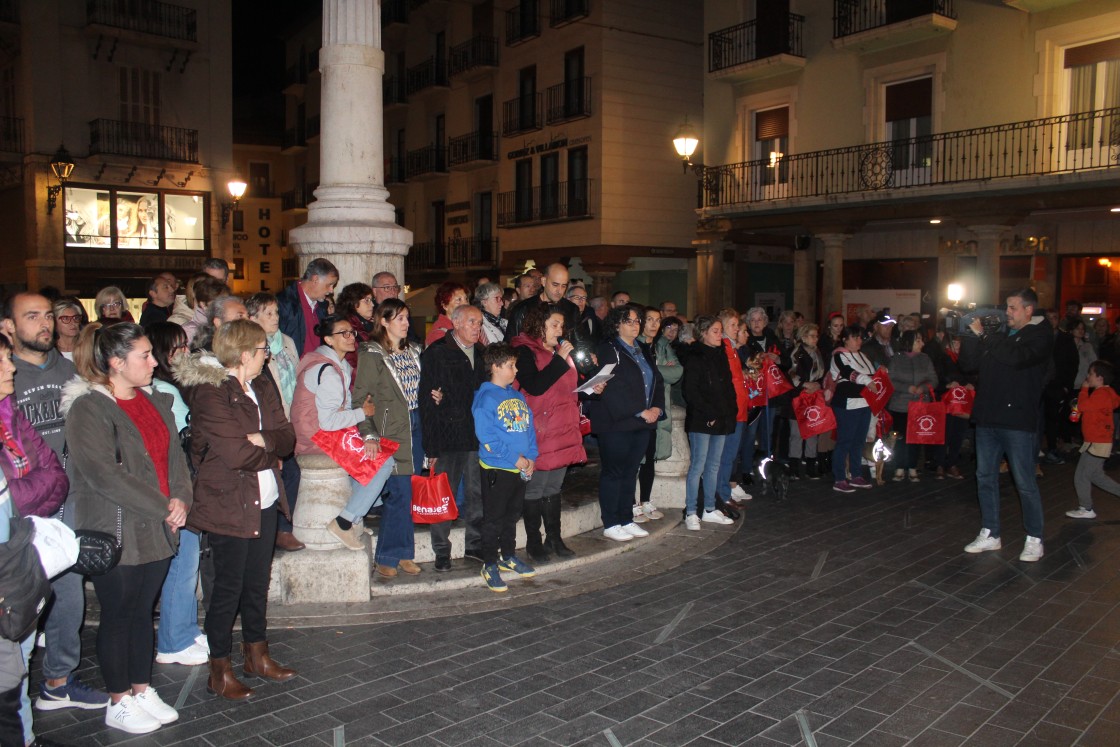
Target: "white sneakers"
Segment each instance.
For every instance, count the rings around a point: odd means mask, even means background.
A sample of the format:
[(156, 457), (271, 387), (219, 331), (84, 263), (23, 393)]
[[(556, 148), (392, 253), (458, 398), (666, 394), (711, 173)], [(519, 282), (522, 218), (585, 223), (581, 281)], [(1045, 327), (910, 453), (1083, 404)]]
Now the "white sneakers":
[(208, 663), (208, 649), (200, 645), (197, 641), (181, 651), (167, 653), (161, 652), (157, 652), (155, 659), (156, 663), (163, 664), (178, 664), (188, 666), (195, 666)]
[(1079, 508), (1072, 510), (1066, 512), (1066, 516), (1078, 519), (1095, 519), (1097, 516), (1096, 512), (1090, 508), (1079, 507)]
[(1041, 538), (1029, 536), (1026, 536), (1024, 547), (1018, 559), (1023, 562), (1036, 562), (1043, 557), (1043, 546)]
[(689, 514), (685, 520), (686, 529), (694, 531), (698, 531), (701, 529), (700, 520), (698, 516), (694, 514)]
[(631, 523), (622, 526), (622, 529), (629, 533), (633, 537), (637, 538), (648, 537), (650, 533), (637, 525), (637, 523)]
[(736, 485), (731, 490), (730, 497), (737, 502), (743, 502), (752, 500), (753, 496), (745, 491), (740, 485)]
[(635, 505), (632, 510), (633, 518), (633, 523), (644, 523), (649, 521), (650, 519), (645, 513), (641, 505)]
[(163, 702), (154, 688), (148, 687), (144, 692), (134, 695), (126, 695), (116, 704), (110, 702), (106, 709), (105, 722), (107, 726), (133, 734), (145, 734), (157, 730), (162, 725), (172, 723), (179, 718), (177, 711)]
[(964, 551), (968, 553), (978, 553), (982, 552), (1000, 550), (1002, 546), (1001, 541), (999, 537), (990, 537), (990, 529), (984, 528), (972, 542), (965, 546)]
[(650, 501), (645, 503), (641, 504), (642, 511), (647, 518), (654, 520), (659, 520), (664, 517), (663, 513), (658, 510)]
[(710, 511), (705, 510), (701, 518), (701, 521), (711, 523), (727, 525), (733, 524), (733, 521), (722, 513), (716, 510)]
[(615, 525), (603, 530), (603, 534), (606, 538), (621, 542), (626, 542), (632, 540), (634, 536), (620, 525)]

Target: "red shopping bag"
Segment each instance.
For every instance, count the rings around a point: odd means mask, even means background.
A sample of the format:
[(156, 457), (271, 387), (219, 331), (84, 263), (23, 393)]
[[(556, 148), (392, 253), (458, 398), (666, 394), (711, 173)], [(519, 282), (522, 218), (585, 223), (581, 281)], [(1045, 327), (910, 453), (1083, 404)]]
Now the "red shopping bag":
[(872, 377), (870, 382), (861, 390), (861, 396), (867, 401), (873, 415), (877, 415), (887, 406), (894, 391), (893, 387), (886, 370), (878, 370)]
[(362, 485), (367, 485), (384, 464), (397, 450), (399, 446), (397, 442), (384, 438), (380, 438), (380, 452), (372, 459), (366, 457), (364, 439), (355, 425), (345, 429), (334, 431), (319, 430), (312, 437), (312, 442), (316, 445)]
[(584, 412), (582, 403), (581, 402), (579, 413), (579, 424), (578, 422), (579, 431), (581, 436), (588, 436), (591, 432), (591, 422), (588, 416)]
[[(941, 402), (933, 401), (927, 402), (922, 399), (909, 403), (907, 417), (906, 440), (907, 444), (941, 445), (945, 443), (946, 415), (946, 405)], [(935, 399), (930, 388), (930, 400)]]
[(881, 439), (887, 437), (890, 433), (893, 426), (893, 417), (888, 410), (884, 409), (876, 416), (876, 438)]
[(958, 385), (949, 389), (942, 398), (942, 402), (945, 406), (946, 414), (964, 418), (969, 418), (971, 414), (975, 397), (975, 391), (967, 387)]
[(774, 399), (793, 389), (792, 385), (777, 363), (773, 361), (769, 361), (763, 368), (761, 377), (766, 396), (770, 399)]
[(798, 428), (802, 438), (807, 438), (831, 431), (836, 428), (836, 418), (831, 408), (826, 402), (823, 392), (819, 390), (812, 392), (803, 392), (794, 399), (792, 404)]
[(452, 521), (458, 517), (458, 508), (446, 473), (441, 473), (426, 477), (414, 474), (411, 479), (412, 497), (412, 510), (413, 522), (419, 524), (431, 524)]
[(744, 377), (744, 385), (746, 386), (748, 394), (748, 404), (750, 409), (761, 408), (766, 406), (767, 402), (767, 397), (762, 375), (756, 378), (752, 376), (748, 375)]

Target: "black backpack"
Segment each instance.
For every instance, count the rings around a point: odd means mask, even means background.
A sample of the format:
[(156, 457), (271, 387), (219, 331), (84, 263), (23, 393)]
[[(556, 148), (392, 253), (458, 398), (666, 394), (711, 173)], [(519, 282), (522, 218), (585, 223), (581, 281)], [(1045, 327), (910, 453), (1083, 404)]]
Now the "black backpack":
[(17, 642), (25, 638), (34, 627), (52, 592), (38, 553), (33, 544), (34, 526), (30, 519), (10, 518), (11, 531), (8, 542), (0, 544), (0, 637)]

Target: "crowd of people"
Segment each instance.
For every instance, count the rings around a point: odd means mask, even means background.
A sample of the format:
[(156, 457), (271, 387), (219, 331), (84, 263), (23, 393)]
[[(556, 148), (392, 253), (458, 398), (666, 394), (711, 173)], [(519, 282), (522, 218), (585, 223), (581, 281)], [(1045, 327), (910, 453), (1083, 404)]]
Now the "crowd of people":
[[(1102, 469), (1112, 445), (1112, 352), (1120, 349), (1105, 320), (1088, 329), (1072, 305), (1064, 320), (1047, 320), (1030, 289), (1008, 298), (1006, 332), (979, 327), (957, 336), (913, 316), (865, 309), (853, 323), (835, 313), (821, 327), (788, 310), (772, 323), (765, 308), (726, 309), (687, 320), (672, 300), (655, 307), (636, 304), (625, 291), (594, 297), (558, 263), (525, 272), (507, 289), (482, 277), (472, 288), (450, 281), (437, 288), (435, 322), (427, 328), (403, 299), (398, 279), (387, 271), (335, 291), (340, 274), (328, 260), (316, 259), (280, 294), (233, 295), (224, 262), (212, 260), (183, 287), (170, 272), (153, 277), (137, 324), (121, 290), (107, 286), (96, 295), (92, 322), (78, 300), (22, 291), (5, 299), (0, 327), (0, 464), (13, 515), (57, 516), (72, 527), (106, 532), (123, 548), (119, 564), (91, 580), (102, 610), (96, 647), (104, 692), (77, 678), (85, 604), (82, 577), (71, 571), (52, 579), (53, 599), (40, 624), (46, 642), (36, 709), (105, 709), (105, 724), (132, 734), (148, 733), (179, 718), (151, 685), (153, 664), (209, 665), (208, 690), (235, 702), (254, 697), (246, 677), (285, 682), (297, 674), (273, 659), (268, 645), (267, 600), (273, 550), (303, 551), (291, 521), (301, 482), (298, 456), (323, 453), (315, 435), (355, 427), (370, 460), (394, 448), (367, 483), (351, 478), (349, 500), (324, 527), (345, 549), (365, 551), (368, 515), (380, 516), (372, 552), (374, 572), (384, 580), (423, 572), (415, 560), (412, 475), (447, 475), (465, 531), (464, 562), (477, 562), (482, 583), (493, 592), (508, 591), (502, 573), (530, 579), (537, 563), (574, 554), (563, 538), (561, 493), (568, 470), (599, 454), (598, 498), (604, 538), (622, 543), (650, 536), (645, 524), (665, 517), (652, 501), (655, 463), (672, 454), (672, 404), (682, 405), (690, 453), (683, 518), (687, 532), (735, 522), (752, 495), (745, 488), (773, 479), (761, 465), (780, 465), (788, 480), (816, 480), (830, 474), (839, 494), (871, 489), (864, 449), (882, 424), (863, 395), (873, 376), (886, 374), (895, 389), (886, 408), (894, 423), (893, 480), (962, 479), (961, 446), (973, 426), (983, 530), (966, 552), (1000, 549), (998, 474), (1003, 459), (1020, 489), (1027, 535), (1021, 560), (1042, 558), (1042, 522), (1035, 461), (1062, 462), (1077, 437), (1066, 416), (1078, 389), (1086, 426), (1074, 518), (1093, 518), (1091, 485), (1120, 493)], [(960, 386), (976, 391), (974, 416), (948, 419), (944, 444), (923, 449), (904, 438), (910, 405)], [(2, 737), (36, 743), (26, 673), (36, 636), (0, 647), (0, 699), (19, 704), (18, 719), (0, 722)], [(797, 396), (825, 390), (837, 422), (833, 433), (802, 434), (792, 403)], [(451, 520), (429, 524), (435, 573), (452, 570)], [(241, 615), (241, 672), (232, 666), (234, 620)], [(518, 522), (524, 523), (528, 560), (517, 557), (514, 539)], [(778, 375), (786, 391), (769, 395), (765, 380)], [(205, 620), (200, 630), (196, 593), (201, 586)]]

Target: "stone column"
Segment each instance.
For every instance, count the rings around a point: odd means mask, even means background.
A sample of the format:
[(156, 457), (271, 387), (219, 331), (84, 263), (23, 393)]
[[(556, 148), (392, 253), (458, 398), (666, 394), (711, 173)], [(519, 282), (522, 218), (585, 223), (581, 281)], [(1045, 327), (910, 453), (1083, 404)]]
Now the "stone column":
[(968, 227), (977, 238), (977, 253), (976, 272), (974, 280), (975, 288), (965, 288), (966, 301), (974, 302), (978, 305), (997, 304), (1002, 301), (999, 297), (1000, 285), (999, 263), (1000, 249), (999, 245), (1002, 234), (1008, 229), (1004, 225), (977, 225)]
[(838, 311), (846, 316), (846, 311), (843, 307), (843, 251), (847, 241), (851, 238), (850, 234), (836, 233), (823, 233), (816, 236), (823, 244), (822, 310), (820, 315), (824, 316)]
[(804, 250), (794, 250), (793, 254), (794, 276), (794, 286), (792, 304), (792, 309), (802, 312), (807, 321), (817, 323), (823, 321), (815, 308), (816, 298), (816, 277), (815, 264), (816, 256), (815, 247)]
[(382, 82), (385, 68), (384, 53), (381, 49), (380, 0), (323, 0), (323, 43), (319, 57), (321, 84), (320, 186), (315, 191), (315, 200), (308, 207), (308, 222), (290, 232), (290, 240), (303, 268), (313, 258), (322, 257), (330, 260), (340, 269), (339, 287), (358, 281), (368, 283), (375, 272), (390, 270), (404, 284), (404, 258), (412, 243), (412, 232), (398, 226), (384, 183), (383, 111)]

